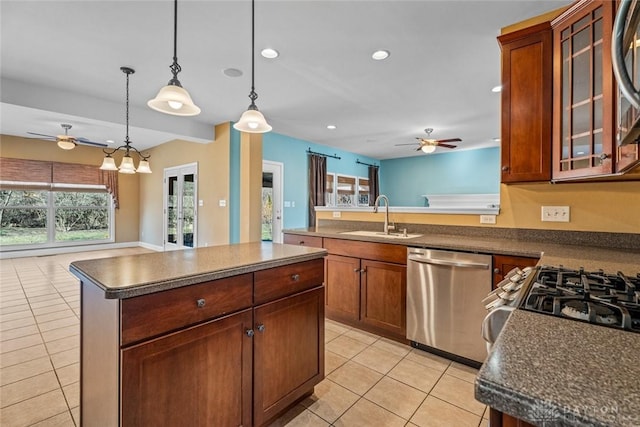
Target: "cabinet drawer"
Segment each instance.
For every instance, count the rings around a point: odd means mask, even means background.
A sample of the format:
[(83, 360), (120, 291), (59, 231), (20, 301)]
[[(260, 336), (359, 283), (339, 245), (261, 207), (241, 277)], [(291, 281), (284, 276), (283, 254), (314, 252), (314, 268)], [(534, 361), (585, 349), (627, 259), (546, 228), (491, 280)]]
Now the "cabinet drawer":
[(147, 295), (122, 300), (121, 305), (122, 320), (121, 329), (121, 344), (125, 345), (226, 314), (252, 306), (252, 273), (242, 275), (198, 284)]
[(355, 256), (360, 258), (400, 264), (406, 265), (407, 250), (406, 246), (401, 245), (380, 243), (359, 241), (353, 240), (324, 238), (324, 246), (330, 254), (346, 256)]
[(322, 248), (323, 244), (322, 237), (304, 235), (288, 234), (284, 234), (283, 243), (304, 246)]
[(255, 294), (255, 305), (261, 304), (278, 298), (299, 292), (322, 284), (324, 280), (324, 258), (313, 260), (255, 272), (254, 274)]

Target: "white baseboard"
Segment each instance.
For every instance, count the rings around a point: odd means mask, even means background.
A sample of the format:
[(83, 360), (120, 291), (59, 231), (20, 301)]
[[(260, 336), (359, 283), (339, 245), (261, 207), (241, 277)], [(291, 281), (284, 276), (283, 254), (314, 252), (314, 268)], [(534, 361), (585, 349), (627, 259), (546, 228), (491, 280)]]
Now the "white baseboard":
[(0, 259), (7, 259), (25, 257), (29, 257), (55, 255), (67, 253), (72, 253), (94, 251), (99, 250), (135, 247), (143, 247), (152, 250), (162, 252), (163, 248), (161, 246), (153, 245), (143, 242), (136, 241), (132, 242), (111, 243), (77, 246), (71, 246), (51, 248), (33, 249), (0, 252)]

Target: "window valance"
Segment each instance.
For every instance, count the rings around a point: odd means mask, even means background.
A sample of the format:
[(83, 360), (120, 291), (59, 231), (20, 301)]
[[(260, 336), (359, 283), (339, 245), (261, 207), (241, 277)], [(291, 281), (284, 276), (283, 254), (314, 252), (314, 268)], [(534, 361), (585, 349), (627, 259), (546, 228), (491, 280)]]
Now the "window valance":
[(112, 197), (116, 208), (118, 208), (118, 178), (117, 171), (103, 171), (97, 166), (69, 163), (0, 157), (0, 187), (14, 187), (55, 190), (60, 187), (68, 190), (70, 186), (76, 185), (88, 188), (95, 186), (103, 187)]

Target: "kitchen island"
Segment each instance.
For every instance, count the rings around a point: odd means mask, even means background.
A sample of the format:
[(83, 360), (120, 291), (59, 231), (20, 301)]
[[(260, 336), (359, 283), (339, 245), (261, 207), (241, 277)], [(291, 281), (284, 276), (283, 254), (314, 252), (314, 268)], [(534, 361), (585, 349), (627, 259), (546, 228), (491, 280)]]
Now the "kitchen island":
[(73, 262), (69, 269), (81, 280), (81, 422), (83, 426), (212, 425), (264, 425), (295, 403), (313, 392), (314, 387), (324, 376), (324, 261), (326, 250), (258, 242)]

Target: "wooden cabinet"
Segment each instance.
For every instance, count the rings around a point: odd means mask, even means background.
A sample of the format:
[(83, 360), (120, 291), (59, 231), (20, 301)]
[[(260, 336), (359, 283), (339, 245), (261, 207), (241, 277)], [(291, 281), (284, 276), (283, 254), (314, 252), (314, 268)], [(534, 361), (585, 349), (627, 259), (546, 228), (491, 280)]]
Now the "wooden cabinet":
[[(326, 309), (327, 317), (353, 325), (359, 328), (405, 341), (406, 327), (406, 246), (326, 238), (324, 242), (329, 254), (325, 259)], [(359, 257), (353, 257), (353, 255), (358, 253)]]
[(106, 299), (98, 286), (88, 281), (82, 283), (81, 380), (81, 417), (83, 426), (119, 425), (124, 426), (184, 425), (195, 426), (260, 426), (269, 422), (312, 391), (324, 376), (324, 260), (319, 258), (121, 300)]
[(255, 425), (262, 425), (283, 411), (293, 402), (308, 394), (324, 377), (324, 289), (320, 287), (257, 307), (254, 312), (255, 333), (254, 340), (254, 387), (253, 404)]
[(493, 408), (490, 408), (490, 421), (489, 423), (491, 427), (534, 427), (533, 425), (522, 420), (501, 412)]
[(251, 359), (253, 342), (244, 331), (252, 329), (252, 310), (245, 311), (124, 349), (122, 353), (122, 426), (186, 425), (193, 426), (225, 426), (252, 425), (251, 391), (252, 371)]
[(544, 23), (498, 37), (502, 53), (501, 134), (501, 182), (506, 183), (538, 181), (548, 181), (551, 177), (552, 101), (552, 31), (549, 23)]
[(538, 258), (525, 257), (501, 255), (493, 255), (493, 288), (495, 288), (504, 278), (506, 274), (516, 267), (522, 269), (529, 266), (535, 266), (539, 260)]
[(555, 94), (553, 132), (553, 180), (582, 178), (592, 176), (609, 175), (615, 171), (614, 166), (616, 154), (615, 131), (615, 85), (611, 63), (611, 46), (612, 30), (615, 11), (615, 3), (607, 0), (583, 0), (577, 2), (559, 17), (552, 21), (554, 58), (554, 84), (553, 89)]
[(305, 235), (301, 234), (288, 233), (284, 233), (283, 243), (296, 245), (303, 246), (322, 248), (323, 246), (323, 237)]

